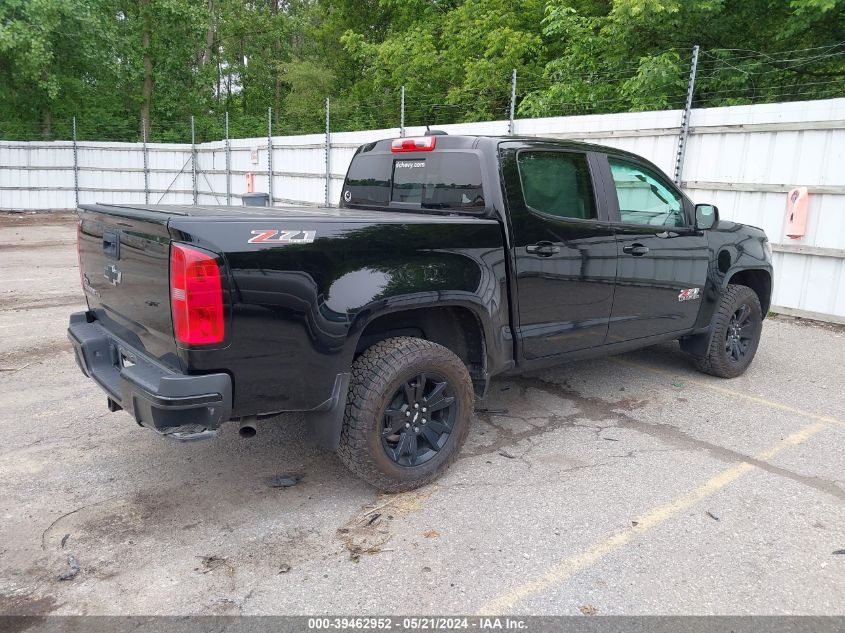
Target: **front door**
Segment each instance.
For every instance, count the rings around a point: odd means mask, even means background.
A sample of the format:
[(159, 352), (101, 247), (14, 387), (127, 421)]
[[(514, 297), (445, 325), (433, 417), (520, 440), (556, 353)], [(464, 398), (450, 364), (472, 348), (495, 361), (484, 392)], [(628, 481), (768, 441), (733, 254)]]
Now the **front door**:
[(613, 299), (617, 260), (614, 233), (605, 214), (604, 204), (599, 204), (591, 173), (592, 155), (584, 152), (526, 148), (504, 150), (503, 166), (513, 239), (512, 246), (516, 270), (519, 332), (524, 359), (534, 359), (602, 345), (605, 341)]
[(707, 273), (709, 254), (706, 236), (694, 229), (694, 213), (692, 205), (658, 170), (633, 159), (608, 156), (602, 172), (610, 183), (610, 213), (615, 222), (618, 251), (618, 262), (615, 298), (608, 333), (607, 344), (685, 330), (694, 326), (701, 304)]

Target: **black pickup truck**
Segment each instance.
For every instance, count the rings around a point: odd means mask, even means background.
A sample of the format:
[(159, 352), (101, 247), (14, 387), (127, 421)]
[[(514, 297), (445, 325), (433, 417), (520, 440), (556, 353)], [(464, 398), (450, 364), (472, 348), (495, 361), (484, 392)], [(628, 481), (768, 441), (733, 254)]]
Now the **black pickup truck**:
[(492, 375), (535, 369), (562, 361), (607, 355), (676, 339), (701, 371), (729, 378), (744, 372), (756, 352), (772, 289), (771, 249), (763, 230), (720, 219), (714, 205), (695, 205), (652, 164), (636, 155), (606, 147), (542, 138), (431, 135), (384, 140), (360, 146), (351, 163), (337, 208), (109, 205), (82, 205), (79, 210), (78, 241), (80, 275), (89, 310), (70, 316), (69, 336), (80, 368), (106, 391), (110, 410), (126, 409), (139, 424), (178, 440), (213, 437), (223, 421), (239, 421), (242, 436), (255, 435), (257, 421), (286, 411), (308, 412), (308, 427), (317, 441), (336, 450), (350, 469), (377, 487), (394, 492), (429, 483), (453, 461), (467, 435), (476, 398), (483, 398)]

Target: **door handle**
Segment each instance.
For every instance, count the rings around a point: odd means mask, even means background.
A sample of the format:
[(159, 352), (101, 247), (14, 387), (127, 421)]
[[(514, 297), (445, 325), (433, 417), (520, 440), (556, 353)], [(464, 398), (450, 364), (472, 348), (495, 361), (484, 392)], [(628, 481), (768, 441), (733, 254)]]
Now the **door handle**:
[(547, 257), (560, 252), (560, 248), (549, 241), (541, 241), (533, 245), (526, 246), (526, 252), (528, 253), (537, 255), (543, 257)]
[(649, 252), (649, 248), (641, 244), (636, 243), (631, 245), (625, 246), (623, 248), (623, 253), (628, 254), (635, 256), (641, 256), (645, 255)]

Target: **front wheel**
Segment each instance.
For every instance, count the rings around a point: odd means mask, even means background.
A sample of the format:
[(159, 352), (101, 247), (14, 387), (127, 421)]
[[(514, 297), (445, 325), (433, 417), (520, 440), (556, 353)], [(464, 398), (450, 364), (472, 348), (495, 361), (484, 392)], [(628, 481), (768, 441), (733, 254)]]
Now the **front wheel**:
[(341, 460), (351, 471), (379, 489), (389, 492), (397, 492), (417, 488), (435, 479), (454, 461), (468, 433), (474, 402), (472, 383), (466, 366), (454, 353), (442, 346), (422, 339), (407, 337), (396, 337), (380, 342), (363, 352), (353, 363), (351, 380), (338, 453)]
[(711, 336), (710, 345), (706, 356), (694, 358), (695, 365), (701, 371), (718, 377), (733, 378), (743, 373), (750, 364), (756, 353), (762, 330), (762, 311), (758, 297), (752, 289), (746, 286), (729, 284), (718, 305)]

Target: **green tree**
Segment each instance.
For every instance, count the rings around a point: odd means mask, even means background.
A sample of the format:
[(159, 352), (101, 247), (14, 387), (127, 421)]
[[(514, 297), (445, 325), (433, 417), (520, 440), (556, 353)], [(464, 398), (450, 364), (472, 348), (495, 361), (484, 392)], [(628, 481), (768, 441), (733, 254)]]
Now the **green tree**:
[(190, 117), (196, 116), (199, 141), (222, 136), (223, 112), (230, 112), (232, 136), (264, 135), (268, 107), (273, 107), (275, 132), (322, 132), (324, 98), (331, 97), (333, 130), (397, 126), (400, 86), (406, 86), (406, 124), (418, 125), (506, 118), (509, 106), (511, 70), (518, 69), (517, 112), (522, 117), (676, 108), (684, 104), (692, 46), (701, 47), (694, 103), (697, 107), (845, 96), (845, 0), (423, 0), (19, 0), (1, 0), (0, 5), (0, 138), (69, 137), (71, 117), (77, 116), (82, 138), (187, 141)]
[[(6, 125), (17, 125), (21, 135), (30, 137), (37, 134), (49, 139), (54, 133), (54, 125), (59, 124), (62, 134), (67, 134), (69, 121), (74, 112), (85, 110), (111, 124), (115, 123), (114, 113), (96, 101), (95, 92), (114, 90), (117, 80), (113, 67), (116, 33), (113, 19), (114, 3), (109, 0), (5, 0), (0, 6), (0, 110), (5, 118), (12, 115)], [(96, 41), (98, 46), (79, 46), (82, 41)]]
[[(543, 72), (548, 84), (527, 95), (519, 110), (526, 117), (553, 113), (602, 112), (679, 107), (683, 104), (691, 48), (698, 44), (701, 49), (695, 104), (701, 106), (831, 96), (845, 93), (845, 3), (841, 0), (745, 0), (741, 3), (718, 0), (614, 0), (610, 2), (575, 2), (568, 0), (549, 0), (542, 29), (552, 52)], [(819, 73), (827, 81), (815, 82), (809, 79)]]

